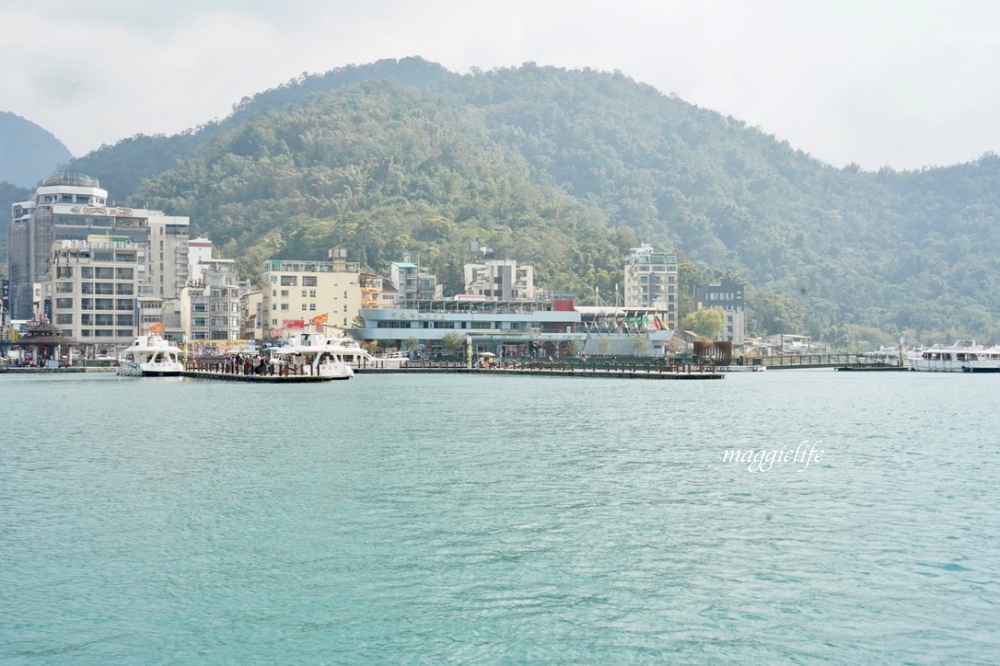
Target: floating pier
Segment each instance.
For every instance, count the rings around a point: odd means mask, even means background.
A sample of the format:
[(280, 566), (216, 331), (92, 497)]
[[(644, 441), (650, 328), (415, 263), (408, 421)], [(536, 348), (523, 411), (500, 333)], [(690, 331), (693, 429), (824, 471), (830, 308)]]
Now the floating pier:
[(275, 384), (322, 382), (326, 382), (344, 378), (326, 376), (298, 375), (239, 374), (204, 370), (186, 370), (180, 375), (189, 378), (258, 383), (277, 383)]

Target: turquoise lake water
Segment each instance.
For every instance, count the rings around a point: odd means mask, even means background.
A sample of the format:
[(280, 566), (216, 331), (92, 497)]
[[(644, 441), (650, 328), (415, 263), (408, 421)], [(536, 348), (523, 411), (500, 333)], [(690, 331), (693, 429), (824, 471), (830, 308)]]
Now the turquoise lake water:
[[(107, 374), (0, 378), (0, 664), (639, 663), (899, 663), (994, 664), (1000, 662), (1000, 377), (795, 370), (738, 375), (704, 382), (414, 375), (362, 375), (349, 382), (280, 386), (173, 379), (120, 379)], [(727, 450), (786, 451), (766, 472), (748, 470), (752, 463), (725, 461)], [(805, 465), (788, 454), (804, 444), (823, 454)]]

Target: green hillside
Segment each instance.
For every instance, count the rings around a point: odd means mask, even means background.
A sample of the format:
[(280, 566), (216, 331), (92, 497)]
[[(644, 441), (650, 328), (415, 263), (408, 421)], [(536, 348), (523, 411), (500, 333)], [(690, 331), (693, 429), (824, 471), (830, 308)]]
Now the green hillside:
[(339, 69), (321, 76), (305, 77), (238, 103), (230, 117), (175, 137), (135, 137), (76, 161), (72, 168), (98, 177), (114, 196), (191, 217), (195, 232), (210, 236), (250, 274), (268, 257), (321, 258), (336, 244), (378, 271), (410, 249), (454, 291), (461, 288), (461, 268), (470, 240), (536, 266), (536, 280), (551, 291), (612, 294), (621, 277), (622, 255), (641, 240), (672, 249), (687, 260), (685, 285), (701, 277), (733, 274), (751, 284), (750, 328), (758, 333), (797, 330), (843, 343), (862, 334), (872, 340), (943, 339), (971, 334), (998, 340), (997, 231), (1000, 158), (990, 154), (973, 163), (917, 172), (838, 170), (741, 121), (699, 108), (635, 82), (621, 74), (534, 66), (458, 75), (416, 58)]
[(34, 123), (11, 112), (0, 111), (0, 181), (23, 187), (31, 187), (52, 173), (59, 165), (67, 163), (72, 159), (72, 155), (63, 143), (48, 131)]

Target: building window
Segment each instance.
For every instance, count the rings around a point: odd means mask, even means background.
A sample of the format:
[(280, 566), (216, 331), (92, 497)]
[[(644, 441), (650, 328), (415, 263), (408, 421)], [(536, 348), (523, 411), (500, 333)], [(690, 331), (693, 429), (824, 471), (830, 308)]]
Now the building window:
[(118, 283), (116, 286), (116, 293), (119, 295), (133, 295), (133, 285), (129, 283)]
[(73, 293), (73, 282), (61, 282), (56, 284), (56, 293)]
[(72, 309), (74, 299), (70, 298), (56, 298), (56, 307), (59, 309)]
[(122, 280), (129, 280), (133, 279), (134, 275), (134, 269), (130, 268), (116, 268), (116, 275), (117, 279)]
[(302, 285), (306, 287), (317, 286), (317, 276), (303, 276)]
[(56, 325), (73, 325), (73, 317), (72, 313), (58, 313), (56, 316)]
[(281, 305), (281, 309), (282, 311), (286, 311), (290, 308), (289, 307), (287, 303), (282, 303)]
[(280, 279), (281, 286), (297, 286), (297, 276), (287, 276), (283, 275)]
[(56, 277), (62, 279), (69, 278), (73, 277), (73, 266), (57, 266)]
[(94, 274), (93, 267), (81, 267), (81, 276), (86, 279), (92, 279)]

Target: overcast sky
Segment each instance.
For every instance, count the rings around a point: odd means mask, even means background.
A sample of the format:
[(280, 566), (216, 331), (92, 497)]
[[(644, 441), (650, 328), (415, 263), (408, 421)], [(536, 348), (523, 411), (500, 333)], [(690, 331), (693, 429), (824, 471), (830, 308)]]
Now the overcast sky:
[(0, 0), (0, 107), (51, 130), (77, 156), (135, 134), (171, 134), (227, 115), (241, 98), (274, 87), (302, 73), (321, 73), (340, 66), (417, 55), (457, 72), (519, 65), (527, 61), (568, 68), (616, 69), (663, 92), (743, 120), (837, 167), (854, 162), (867, 169), (940, 166), (973, 160), (988, 151), (1000, 152), (1000, 2), (993, 0), (309, 0), (177, 0), (150, 2), (143, 0)]

